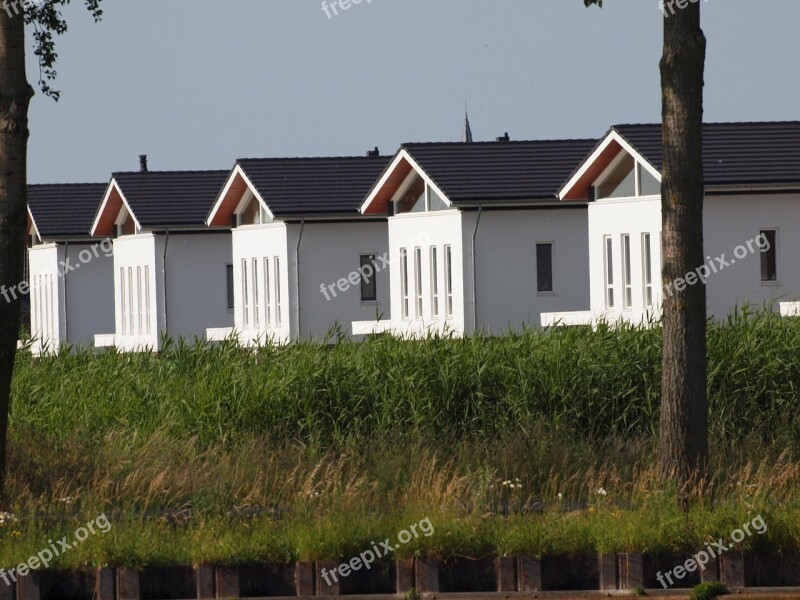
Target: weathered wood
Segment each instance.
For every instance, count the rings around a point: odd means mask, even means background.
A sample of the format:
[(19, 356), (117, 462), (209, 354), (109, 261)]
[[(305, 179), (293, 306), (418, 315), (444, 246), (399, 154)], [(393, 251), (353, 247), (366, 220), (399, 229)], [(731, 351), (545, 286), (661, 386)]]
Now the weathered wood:
[(644, 562), (642, 554), (634, 554), (622, 553), (617, 555), (618, 589), (623, 590), (633, 590), (637, 588), (644, 587)]
[(117, 580), (118, 600), (141, 600), (141, 592), (140, 573), (137, 569), (123, 568), (117, 569)]
[(729, 552), (720, 556), (721, 572), (721, 581), (726, 584), (729, 588), (742, 588), (746, 586), (745, 579), (744, 557), (741, 552)]
[(221, 566), (216, 568), (216, 576), (217, 598), (238, 598), (240, 595), (240, 586), (239, 571), (238, 567)]
[(401, 594), (405, 594), (415, 588), (414, 567), (414, 558), (409, 559), (401, 559), (396, 561), (396, 593)]
[(296, 595), (302, 597), (315, 595), (315, 566), (313, 562), (297, 562), (295, 568), (295, 575)]
[(439, 564), (435, 560), (420, 558), (415, 560), (415, 572), (416, 588), (418, 592), (422, 593), (439, 592), (440, 588), (439, 573)]
[(317, 561), (315, 572), (317, 585), (316, 588), (317, 595), (340, 595), (341, 585), (340, 579), (341, 575), (338, 570), (340, 563), (333, 561)]
[(96, 600), (116, 600), (115, 589), (115, 573), (114, 569), (105, 567), (106, 568), (98, 568), (96, 576)]
[(216, 583), (215, 579), (215, 568), (211, 565), (197, 565), (196, 570), (197, 596), (198, 600), (206, 600), (215, 598)]
[(616, 590), (618, 585), (617, 568), (617, 557), (613, 554), (598, 554), (598, 566), (600, 581), (600, 590)]
[(540, 558), (523, 556), (518, 558), (518, 591), (540, 591), (542, 588), (542, 575), (541, 562)]
[(500, 592), (513, 591), (517, 591), (517, 561), (516, 557), (498, 557), (496, 561), (497, 567), (497, 590)]

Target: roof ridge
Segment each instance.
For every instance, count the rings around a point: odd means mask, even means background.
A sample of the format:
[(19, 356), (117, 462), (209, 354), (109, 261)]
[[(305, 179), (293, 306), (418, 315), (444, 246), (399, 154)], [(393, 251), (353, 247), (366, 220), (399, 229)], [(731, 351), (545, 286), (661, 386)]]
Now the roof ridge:
[(469, 147), (490, 145), (503, 147), (511, 145), (575, 142), (579, 143), (594, 142), (598, 139), (594, 137), (587, 137), (585, 138), (555, 138), (528, 140), (511, 140), (502, 142), (485, 140), (468, 143), (451, 141), (439, 142), (406, 142), (401, 144), (401, 148), (409, 146), (458, 146)]
[(368, 156), (362, 156), (350, 155), (348, 156), (319, 156), (303, 157), (299, 156), (293, 157), (288, 156), (278, 157), (262, 157), (240, 158), (236, 159), (237, 163), (245, 161), (307, 161), (324, 160), (328, 161), (339, 160), (360, 160), (365, 161), (380, 158), (388, 159), (392, 157), (390, 155)]

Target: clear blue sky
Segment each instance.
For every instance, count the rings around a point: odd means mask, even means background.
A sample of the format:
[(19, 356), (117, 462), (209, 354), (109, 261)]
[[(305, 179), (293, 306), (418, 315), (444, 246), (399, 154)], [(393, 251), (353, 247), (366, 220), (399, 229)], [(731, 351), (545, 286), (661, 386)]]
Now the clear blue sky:
[[(612, 123), (659, 121), (660, 115), (659, 63), (663, 23), (657, 0), (606, 0), (604, 9), (585, 9), (582, 0), (366, 0), (330, 19), (316, 0), (104, 0), (105, 20), (95, 25), (79, 0), (66, 9), (70, 31), (58, 40), (60, 103), (38, 96), (32, 101), (29, 182), (107, 181), (112, 171), (137, 169), (139, 153), (149, 154), (151, 169), (229, 169), (238, 157), (359, 155), (376, 145), (388, 155), (405, 141), (454, 141), (460, 138), (466, 97), (475, 139), (488, 140), (508, 131), (513, 139), (600, 137)], [(800, 1), (794, 0), (704, 0), (701, 6), (708, 43), (705, 108), (706, 121), (800, 119), (799, 46)], [(34, 86), (39, 72), (30, 54), (28, 76)]]

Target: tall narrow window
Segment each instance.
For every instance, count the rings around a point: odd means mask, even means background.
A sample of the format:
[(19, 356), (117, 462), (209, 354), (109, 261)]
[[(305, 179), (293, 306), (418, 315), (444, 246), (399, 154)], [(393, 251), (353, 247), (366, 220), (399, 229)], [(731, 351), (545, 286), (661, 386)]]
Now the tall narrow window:
[(275, 323), (277, 327), (280, 327), (282, 323), (281, 290), (280, 271), (280, 261), (279, 257), (275, 257), (274, 262), (275, 311)]
[(421, 319), (423, 315), (423, 302), (422, 279), (422, 257), (421, 248), (417, 247), (415, 250), (414, 260), (415, 272), (415, 316), (417, 319)]
[(777, 231), (773, 229), (769, 230), (760, 230), (761, 267), (761, 282), (774, 282), (778, 280), (777, 275)]
[(235, 304), (234, 283), (234, 272), (232, 264), (226, 264), (226, 281), (227, 303), (227, 310), (233, 311)]
[(553, 292), (553, 286), (552, 247), (552, 243), (536, 243), (536, 250), (537, 280), (537, 292)]
[(142, 271), (141, 266), (137, 266), (137, 310), (136, 310), (138, 321), (138, 333), (141, 335), (143, 332), (143, 304), (142, 291), (143, 287), (142, 276)]
[(46, 273), (45, 277), (46, 285), (46, 302), (45, 306), (46, 312), (46, 336), (51, 340), (55, 337), (53, 334), (53, 318), (52, 313), (53, 313), (52, 290), (52, 275)]
[(266, 327), (271, 327), (271, 321), (272, 303), (271, 292), (270, 267), (270, 260), (268, 257), (263, 259), (264, 271), (264, 287), (265, 309), (265, 323)]
[(624, 234), (621, 236), (622, 256), (623, 282), (624, 289), (623, 300), (623, 308), (632, 308), (632, 281), (631, 258), (630, 234)]
[(258, 260), (254, 257), (252, 260), (252, 282), (253, 304), (253, 317), (254, 327), (258, 328), (260, 324), (260, 309), (259, 294), (258, 271)]
[(407, 250), (404, 248), (400, 248), (400, 267), (401, 289), (401, 308), (402, 318), (407, 319), (409, 318), (410, 309), (409, 304), (409, 292), (408, 269), (408, 261)]
[(652, 268), (651, 243), (651, 233), (642, 233), (642, 254), (643, 276), (643, 295), (645, 307), (648, 308), (652, 307), (653, 303)]
[(145, 266), (144, 277), (144, 287), (145, 309), (145, 326), (147, 335), (151, 333), (151, 312), (150, 289), (150, 273), (149, 266)]
[(451, 317), (454, 311), (453, 292), (452, 251), (450, 244), (444, 247), (444, 256), (445, 296), (446, 294), (445, 306), (446, 316)]
[(438, 262), (437, 247), (433, 245), (430, 249), (430, 273), (431, 283), (430, 287), (431, 291), (431, 308), (432, 318), (438, 319), (440, 315), (439, 285), (438, 278), (439, 269), (438, 268)]
[(128, 310), (129, 316), (128, 320), (129, 326), (129, 333), (133, 335), (136, 333), (135, 328), (134, 309), (133, 278), (133, 267), (128, 267)]
[(249, 327), (249, 314), (250, 310), (249, 303), (248, 270), (247, 260), (242, 258), (241, 265), (242, 286), (243, 308), (243, 327)]
[(120, 267), (120, 296), (121, 300), (120, 304), (121, 312), (121, 327), (123, 336), (127, 334), (127, 318), (126, 297), (127, 299), (126, 290), (126, 286), (125, 267)]
[(614, 306), (614, 284), (613, 261), (613, 249), (612, 238), (609, 236), (604, 236), (604, 253), (605, 289), (606, 308), (611, 310)]
[(366, 302), (377, 301), (376, 273), (375, 272), (375, 254), (360, 255), (361, 292), (361, 301)]

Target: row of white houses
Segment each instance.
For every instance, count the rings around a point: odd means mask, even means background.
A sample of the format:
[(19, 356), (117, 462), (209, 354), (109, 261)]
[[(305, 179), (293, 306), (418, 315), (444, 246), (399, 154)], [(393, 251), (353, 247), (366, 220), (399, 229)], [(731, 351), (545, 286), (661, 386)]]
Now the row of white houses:
[[(158, 350), (164, 336), (221, 340), (235, 335), (242, 345), (291, 342), (300, 338), (327, 339), (334, 327), (356, 337), (381, 331), (417, 337), (432, 332), (497, 334), (540, 325), (595, 323), (599, 320), (643, 322), (657, 317), (665, 289), (661, 285), (660, 125), (613, 126), (601, 140), (510, 141), (507, 135), (490, 142), (404, 144), (393, 157), (380, 156), (377, 149), (362, 157), (241, 159), (230, 171), (158, 172), (148, 170), (144, 156), (138, 172), (115, 173), (108, 184), (33, 185), (29, 187), (29, 251), (32, 351), (53, 351), (63, 344), (115, 347), (123, 351)], [(674, 284), (675, 289), (706, 280), (710, 317), (725, 317), (737, 304), (754, 303), (792, 314), (800, 297), (800, 267), (793, 260), (800, 250), (800, 122), (706, 124), (704, 131), (705, 210), (703, 234), (708, 263)]]

